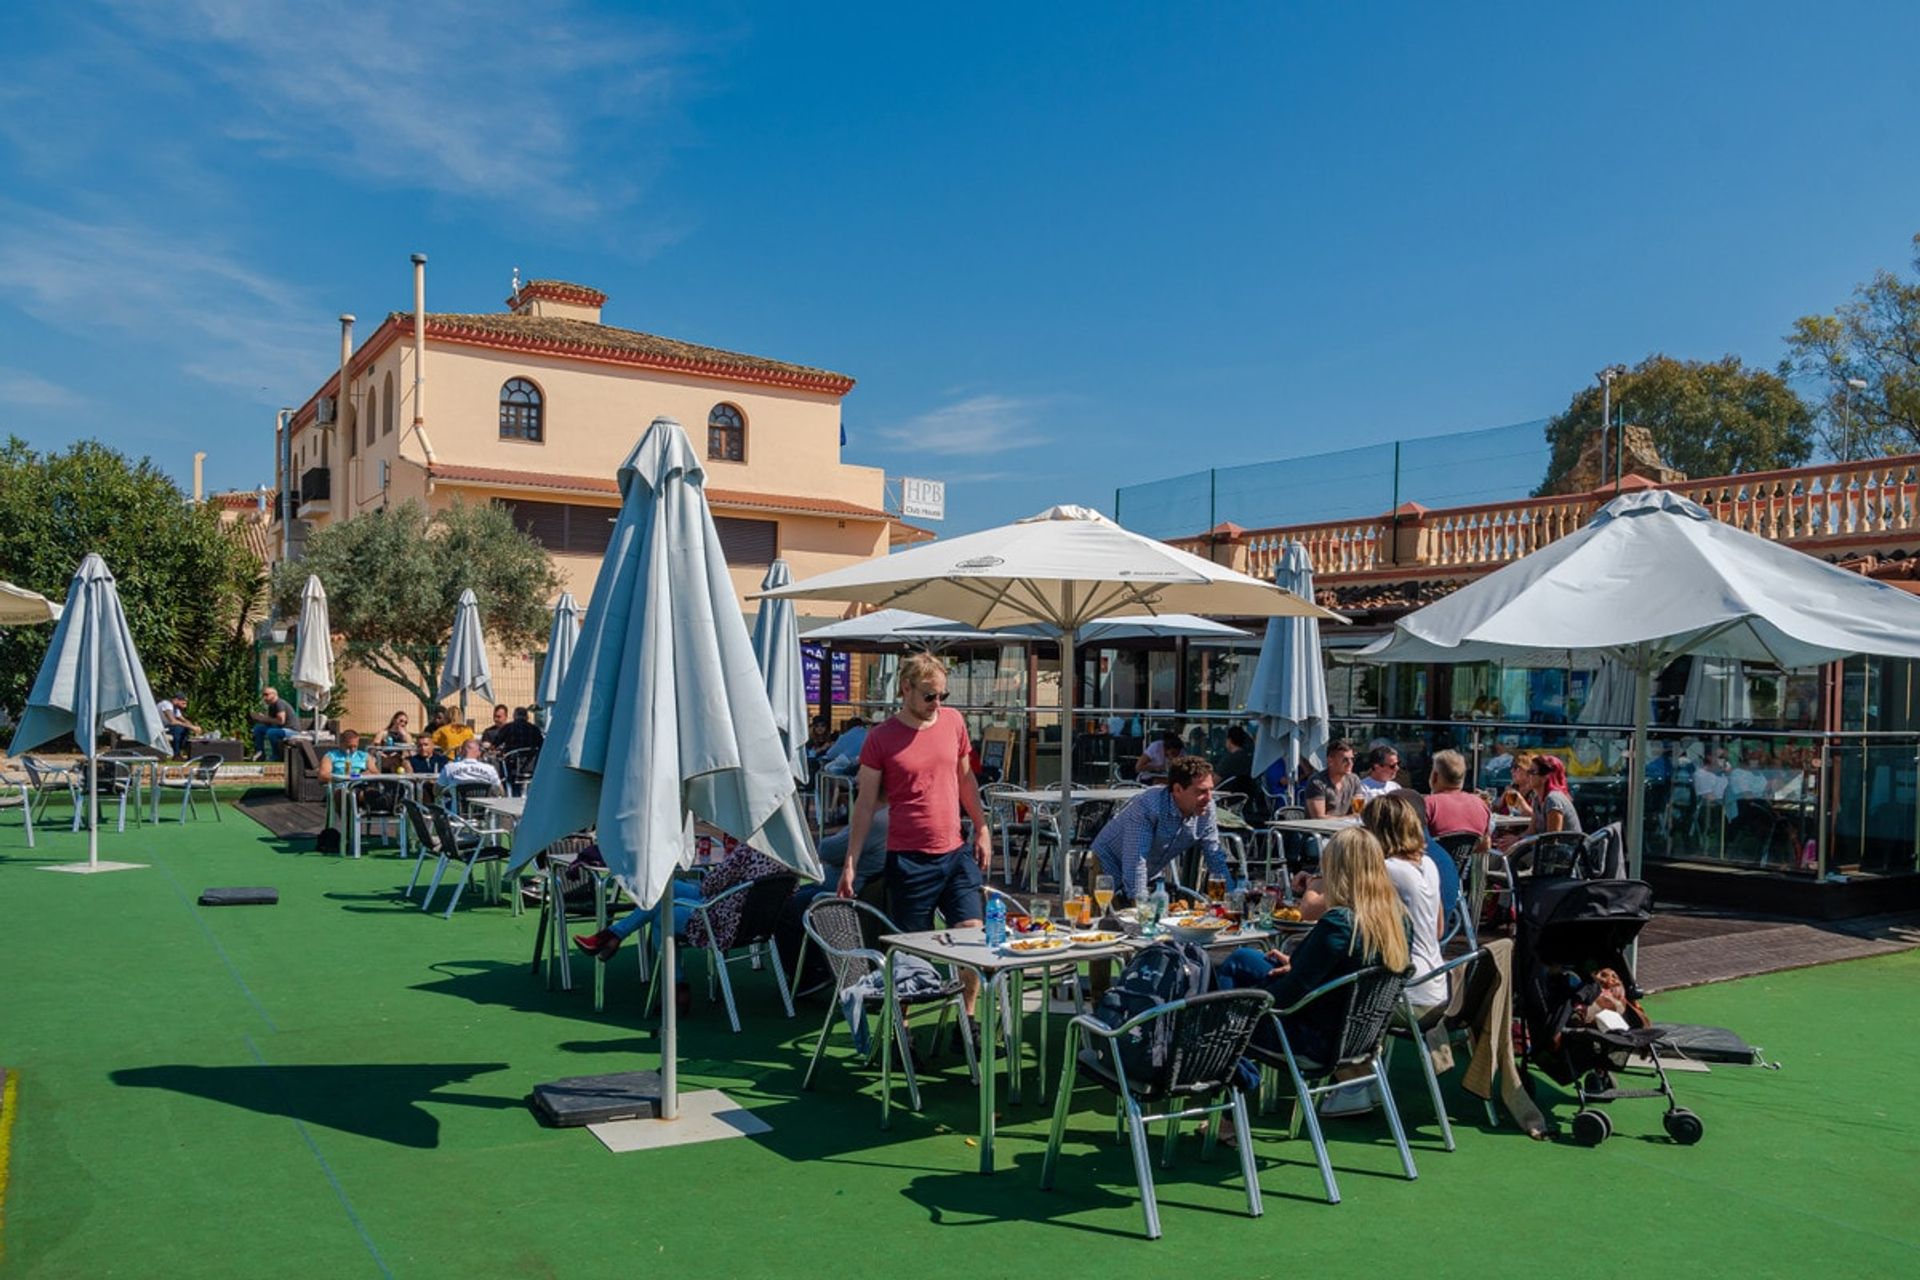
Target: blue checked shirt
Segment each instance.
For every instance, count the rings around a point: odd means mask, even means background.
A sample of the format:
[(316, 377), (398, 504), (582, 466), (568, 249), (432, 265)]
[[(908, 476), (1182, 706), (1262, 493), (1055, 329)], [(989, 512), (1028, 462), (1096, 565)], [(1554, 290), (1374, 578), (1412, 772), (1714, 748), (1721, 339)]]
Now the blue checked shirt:
[(1147, 897), (1147, 885), (1196, 844), (1203, 848), (1210, 871), (1224, 877), (1228, 874), (1226, 857), (1220, 846), (1215, 811), (1211, 805), (1191, 818), (1181, 814), (1166, 785), (1147, 790), (1120, 810), (1100, 831), (1091, 846), (1103, 873), (1111, 877), (1117, 888), (1137, 902)]

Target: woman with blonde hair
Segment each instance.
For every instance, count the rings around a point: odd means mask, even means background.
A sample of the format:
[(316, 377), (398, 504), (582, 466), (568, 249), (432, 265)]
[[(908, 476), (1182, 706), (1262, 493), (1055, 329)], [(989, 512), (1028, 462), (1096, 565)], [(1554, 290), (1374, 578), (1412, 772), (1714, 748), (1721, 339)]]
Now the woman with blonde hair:
[[(1412, 961), (1407, 917), (1390, 880), (1380, 840), (1364, 827), (1339, 831), (1323, 849), (1321, 878), (1327, 907), (1291, 956), (1275, 951), (1237, 950), (1215, 969), (1221, 987), (1260, 987), (1271, 993), (1276, 1008), (1285, 1008), (1326, 983), (1376, 964), (1403, 973)], [(1324, 1062), (1337, 1051), (1344, 1001), (1317, 1001), (1282, 1021), (1296, 1056)], [(1279, 1045), (1269, 1022), (1263, 1021), (1255, 1039), (1278, 1052)]]
[[(1411, 923), (1412, 962), (1415, 974), (1429, 973), (1441, 965), (1440, 939), (1445, 932), (1443, 882), (1436, 860), (1428, 855), (1428, 838), (1419, 804), (1404, 791), (1376, 796), (1362, 813), (1362, 825), (1380, 841), (1385, 855), (1385, 867), (1395, 892)], [(1417, 1009), (1446, 1003), (1449, 994), (1446, 977), (1438, 977), (1408, 988), (1407, 995)]]

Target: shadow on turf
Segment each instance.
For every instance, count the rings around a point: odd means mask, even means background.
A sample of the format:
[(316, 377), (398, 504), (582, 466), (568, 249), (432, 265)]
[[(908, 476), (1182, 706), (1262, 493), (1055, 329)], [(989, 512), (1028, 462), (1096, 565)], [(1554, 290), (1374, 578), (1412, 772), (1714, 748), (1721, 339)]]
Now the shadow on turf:
[(494, 1110), (523, 1107), (524, 1098), (437, 1092), (444, 1087), (508, 1068), (507, 1062), (443, 1063), (214, 1066), (174, 1064), (116, 1070), (109, 1077), (120, 1087), (164, 1089), (270, 1115), (275, 1115), (411, 1148), (431, 1149), (439, 1145), (439, 1121), (422, 1103), (475, 1107)]

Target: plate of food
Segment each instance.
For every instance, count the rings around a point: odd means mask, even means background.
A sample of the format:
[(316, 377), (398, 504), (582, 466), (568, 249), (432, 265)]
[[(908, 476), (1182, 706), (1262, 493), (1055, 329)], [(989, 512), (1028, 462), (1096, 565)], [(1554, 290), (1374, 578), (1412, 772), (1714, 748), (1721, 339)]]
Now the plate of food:
[(1030, 916), (1015, 916), (1008, 920), (1009, 931), (1026, 936), (1044, 936), (1056, 929), (1052, 919), (1042, 919)]
[(1066, 950), (1073, 945), (1068, 936), (1057, 932), (1050, 931), (1007, 941), (1001, 949), (1004, 953), (1023, 956), (1054, 953)]
[(1099, 948), (1111, 946), (1122, 940), (1125, 935), (1117, 931), (1097, 930), (1076, 931), (1069, 936), (1071, 944), (1078, 948)]
[(1169, 930), (1178, 940), (1205, 944), (1220, 937), (1233, 929), (1233, 923), (1223, 917), (1206, 915), (1172, 918), (1167, 921)]

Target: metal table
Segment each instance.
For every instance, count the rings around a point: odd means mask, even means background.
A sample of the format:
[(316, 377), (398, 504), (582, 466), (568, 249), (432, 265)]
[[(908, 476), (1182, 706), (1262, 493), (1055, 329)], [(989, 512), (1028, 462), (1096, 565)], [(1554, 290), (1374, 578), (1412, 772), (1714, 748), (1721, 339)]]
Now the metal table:
[[(1029, 879), (1028, 893), (1038, 892), (1039, 883), (1039, 859), (1033, 855), (1038, 843), (1038, 833), (1042, 813), (1057, 807), (1060, 802), (1060, 790), (1055, 787), (1004, 791), (997, 792), (996, 800), (1027, 804), (1030, 810)], [(1076, 805), (1087, 803), (1126, 803), (1152, 789), (1143, 787), (1096, 787), (1074, 786), (1071, 790), (1072, 803)], [(1062, 843), (1071, 844), (1071, 833), (1062, 832)], [(1068, 852), (1063, 849), (1061, 855), (1064, 862)]]

